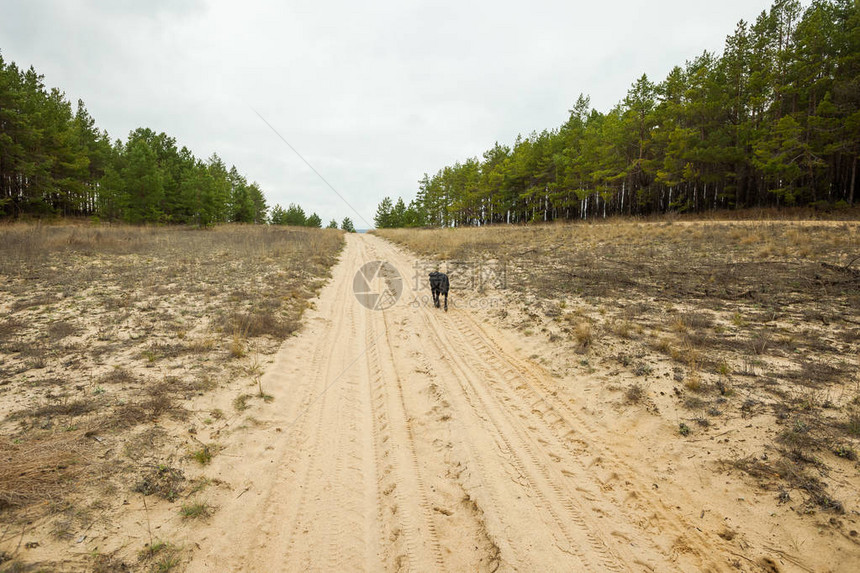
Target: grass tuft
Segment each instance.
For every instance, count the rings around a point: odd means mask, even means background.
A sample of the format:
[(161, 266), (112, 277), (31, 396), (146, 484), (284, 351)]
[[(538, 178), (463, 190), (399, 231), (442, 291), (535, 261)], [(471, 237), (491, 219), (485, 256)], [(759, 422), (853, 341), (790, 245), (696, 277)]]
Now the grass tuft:
[(200, 519), (205, 518), (211, 515), (214, 509), (206, 502), (199, 501), (181, 505), (180, 514), (184, 519)]

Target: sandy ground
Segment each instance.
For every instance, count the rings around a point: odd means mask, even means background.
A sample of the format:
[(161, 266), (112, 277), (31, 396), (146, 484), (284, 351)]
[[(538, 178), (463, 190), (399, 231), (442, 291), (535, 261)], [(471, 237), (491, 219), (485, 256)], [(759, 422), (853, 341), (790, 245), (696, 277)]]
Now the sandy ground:
[[(461, 304), (447, 312), (409, 304), (427, 291), (412, 292), (413, 257), (374, 235), (348, 235), (346, 249), (298, 337), (285, 344), (263, 376), (262, 385), (275, 399), (255, 412), (254, 424), (218, 440), (223, 449), (206, 473), (227, 486), (212, 500), (218, 509), (208, 521), (193, 525), (193, 557), (187, 571), (409, 570), (414, 571), (857, 571), (860, 555), (852, 541), (831, 535), (807, 542), (792, 537), (790, 522), (780, 531), (779, 517), (737, 507), (749, 490), (688, 460), (678, 446), (654, 447), (675, 437), (658, 419), (647, 415), (606, 423), (607, 412), (593, 407), (589, 394), (601, 381), (582, 376), (561, 379), (530, 358), (529, 342)], [(353, 295), (354, 277), (365, 262), (388, 260), (404, 278), (404, 293), (398, 304), (384, 311), (364, 308)], [(744, 519), (758, 519), (762, 530), (744, 523)]]

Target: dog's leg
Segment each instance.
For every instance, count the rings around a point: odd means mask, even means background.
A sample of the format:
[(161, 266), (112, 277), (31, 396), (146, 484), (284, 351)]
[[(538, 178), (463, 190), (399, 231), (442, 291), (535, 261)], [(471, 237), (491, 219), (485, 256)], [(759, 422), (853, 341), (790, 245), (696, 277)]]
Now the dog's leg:
[(446, 313), (448, 309), (448, 292), (444, 293), (445, 300), (444, 303), (444, 309)]

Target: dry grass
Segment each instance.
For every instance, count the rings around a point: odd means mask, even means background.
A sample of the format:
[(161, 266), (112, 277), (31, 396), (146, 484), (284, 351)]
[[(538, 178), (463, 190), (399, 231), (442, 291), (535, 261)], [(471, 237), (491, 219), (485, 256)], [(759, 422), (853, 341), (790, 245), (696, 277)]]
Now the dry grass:
[[(529, 287), (549, 297), (562, 293), (586, 296), (609, 297), (632, 292), (658, 297), (676, 296), (701, 300), (757, 301), (767, 303), (793, 303), (808, 296), (810, 290), (843, 289), (857, 283), (856, 275), (840, 270), (860, 252), (860, 227), (855, 223), (793, 225), (781, 222), (684, 224), (615, 222), (604, 224), (562, 224), (521, 227), (500, 227), (429, 230), (377, 230), (379, 235), (407, 246), (422, 255), (457, 260), (482, 260), (487, 257), (507, 262), (507, 283), (510, 288)], [(770, 245), (776, 257), (762, 257), (759, 253), (762, 244)]]
[(580, 350), (587, 350), (594, 340), (593, 330), (591, 324), (584, 321), (579, 323), (574, 327), (573, 334), (574, 339)]
[(0, 443), (0, 511), (12, 507), (18, 507), (40, 501), (59, 499), (82, 473), (88, 462), (86, 456), (87, 448), (81, 431), (54, 434), (15, 444), (3, 439)]
[[(0, 412), (0, 436), (0, 523), (10, 523), (22, 517), (51, 520), (49, 507), (39, 501), (59, 502), (71, 494), (118, 505), (132, 490), (172, 500), (184, 494), (182, 470), (169, 457), (187, 449), (185, 442), (196, 415), (188, 406), (191, 399), (217, 387), (246, 380), (250, 349), (257, 359), (271, 353), (300, 327), (302, 312), (324, 283), (344, 242), (340, 231), (250, 226), (226, 226), (205, 230), (171, 227), (0, 224)], [(66, 520), (64, 535), (78, 534), (79, 522)], [(100, 455), (85, 455), (95, 447)]]
[(133, 486), (133, 491), (141, 494), (147, 496), (155, 494), (171, 502), (176, 500), (185, 490), (185, 476), (181, 469), (171, 467), (166, 464), (158, 464), (157, 466), (151, 467), (142, 475), (137, 483)]

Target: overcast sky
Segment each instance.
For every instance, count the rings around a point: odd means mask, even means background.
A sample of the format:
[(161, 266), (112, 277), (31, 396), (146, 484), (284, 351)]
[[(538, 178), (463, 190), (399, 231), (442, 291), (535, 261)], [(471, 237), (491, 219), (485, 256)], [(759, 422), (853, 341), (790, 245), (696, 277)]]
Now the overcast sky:
[[(643, 73), (660, 82), (671, 68), (708, 50), (719, 52), (739, 19), (753, 20), (772, 0), (625, 0), (597, 1), (501, 0), (479, 3), (461, 1), (249, 0), (0, 0), (0, 49), (5, 59), (44, 73), (46, 85), (64, 90), (71, 101), (82, 98), (99, 125), (117, 139), (140, 125), (168, 133), (203, 159), (215, 152), (263, 188), (270, 205), (295, 202), (327, 219), (350, 216), (358, 228), (369, 226), (378, 203), (385, 196), (413, 198), (422, 174), (482, 153), (496, 141), (510, 145), (518, 134), (560, 126), (580, 92), (591, 95), (593, 107), (605, 112), (623, 98), (631, 83)], [(353, 213), (254, 112), (263, 116), (360, 214)]]

